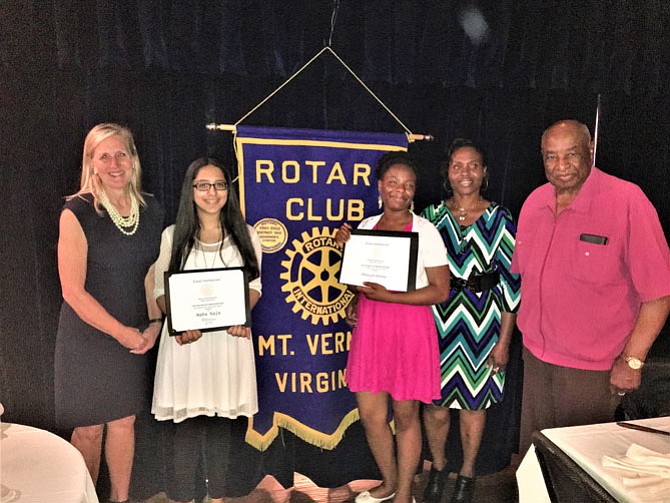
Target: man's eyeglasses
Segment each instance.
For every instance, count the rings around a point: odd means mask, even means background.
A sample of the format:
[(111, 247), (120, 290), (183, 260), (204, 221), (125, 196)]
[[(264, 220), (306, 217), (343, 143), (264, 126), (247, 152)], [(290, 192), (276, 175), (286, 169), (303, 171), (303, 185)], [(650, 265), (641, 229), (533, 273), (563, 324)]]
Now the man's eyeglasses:
[(216, 191), (224, 191), (228, 189), (228, 183), (224, 181), (217, 181), (212, 183), (204, 181), (200, 181), (202, 182), (197, 182), (193, 184), (193, 188), (197, 189), (198, 191), (205, 192), (209, 191), (211, 187), (214, 187)]

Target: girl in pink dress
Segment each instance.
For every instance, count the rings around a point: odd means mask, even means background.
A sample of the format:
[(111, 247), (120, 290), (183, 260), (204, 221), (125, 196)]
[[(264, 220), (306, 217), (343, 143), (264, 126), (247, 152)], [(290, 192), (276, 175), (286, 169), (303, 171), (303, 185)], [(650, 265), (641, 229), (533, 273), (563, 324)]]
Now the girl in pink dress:
[[(440, 375), (437, 336), (430, 305), (445, 301), (449, 293), (449, 274), (446, 251), (439, 232), (430, 222), (412, 213), (411, 208), (416, 188), (417, 169), (413, 159), (405, 152), (389, 152), (379, 160), (376, 172), (380, 200), (383, 205), (383, 213), (362, 221), (358, 228), (385, 231), (410, 231), (420, 234), (416, 276), (416, 290), (409, 292), (390, 291), (380, 284), (367, 282), (357, 288), (360, 300), (350, 305), (348, 317), (355, 325), (347, 367), (347, 380), (350, 390), (356, 393), (360, 416), (369, 445), (383, 478), (381, 485), (356, 496), (356, 503), (377, 503), (394, 498), (397, 503), (411, 502), (411, 484), (420, 458), (421, 446), (421, 428), (419, 418), (419, 402), (429, 403), (440, 396)], [(396, 431), (397, 455), (387, 415), (389, 399), (392, 404)], [(346, 222), (338, 231), (336, 238), (341, 246), (350, 238), (351, 228)]]

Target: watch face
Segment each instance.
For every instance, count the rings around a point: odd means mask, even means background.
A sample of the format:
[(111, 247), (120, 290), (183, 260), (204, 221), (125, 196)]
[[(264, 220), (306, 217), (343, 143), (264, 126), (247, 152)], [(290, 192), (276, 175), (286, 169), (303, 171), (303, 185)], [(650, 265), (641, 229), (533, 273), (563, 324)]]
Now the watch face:
[(643, 366), (643, 362), (640, 360), (634, 357), (627, 357), (625, 360), (628, 365), (631, 369), (637, 370), (641, 368)]

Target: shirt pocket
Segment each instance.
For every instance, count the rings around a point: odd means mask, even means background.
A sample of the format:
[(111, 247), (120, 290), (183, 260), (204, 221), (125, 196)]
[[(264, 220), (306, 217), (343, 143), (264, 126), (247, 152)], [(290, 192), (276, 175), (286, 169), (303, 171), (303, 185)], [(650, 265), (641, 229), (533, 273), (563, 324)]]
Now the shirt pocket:
[(577, 239), (574, 245), (571, 266), (572, 276), (577, 279), (585, 282), (604, 285), (609, 284), (617, 284), (624, 281), (619, 256), (616, 249), (610, 241), (608, 244), (597, 244), (587, 242)]

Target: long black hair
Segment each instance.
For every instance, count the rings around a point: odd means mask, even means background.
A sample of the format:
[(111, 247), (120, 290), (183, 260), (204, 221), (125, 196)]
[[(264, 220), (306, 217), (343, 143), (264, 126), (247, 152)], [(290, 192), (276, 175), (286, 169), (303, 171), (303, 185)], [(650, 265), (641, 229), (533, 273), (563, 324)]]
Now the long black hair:
[[(245, 270), (248, 274), (250, 280), (257, 278), (260, 274), (257, 258), (251, 241), (246, 223), (242, 215), (238, 199), (228, 169), (216, 159), (208, 157), (200, 157), (191, 163), (187, 169), (182, 186), (179, 206), (175, 226), (169, 272), (176, 272), (182, 270), (199, 234), (200, 228), (200, 222), (197, 213), (197, 208), (193, 198), (193, 183), (200, 169), (208, 165), (215, 166), (221, 170), (228, 185), (228, 194), (227, 201), (220, 213), (220, 221), (223, 237), (230, 236), (243, 259)], [(222, 238), (221, 248), (224, 243)]]

